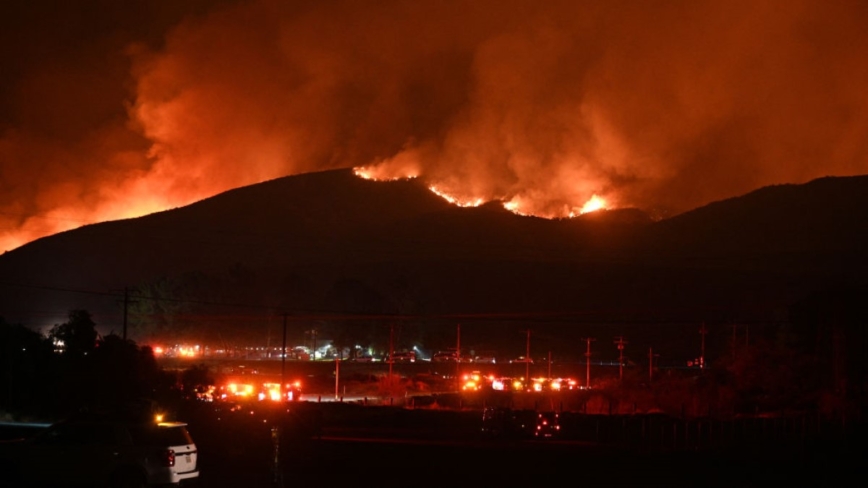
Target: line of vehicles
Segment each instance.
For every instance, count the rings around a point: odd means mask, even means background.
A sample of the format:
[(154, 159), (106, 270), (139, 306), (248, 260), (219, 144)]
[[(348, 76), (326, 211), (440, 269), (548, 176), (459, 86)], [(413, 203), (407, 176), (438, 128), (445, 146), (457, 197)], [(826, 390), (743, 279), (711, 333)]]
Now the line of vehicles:
[(463, 374), (461, 386), (462, 391), (477, 391), (487, 389), (502, 391), (527, 391), (531, 392), (560, 391), (582, 389), (577, 380), (570, 378), (553, 378), (541, 377), (523, 378), (507, 377), (483, 374), (478, 371)]
[[(471, 356), (461, 356), (454, 350), (445, 350), (439, 351), (433, 354), (430, 359), (421, 358), (414, 349), (409, 351), (400, 351), (387, 354), (382, 360), (368, 354), (361, 354), (347, 359), (350, 361), (359, 362), (376, 362), (380, 361), (387, 362), (408, 362), (427, 361), (439, 363), (455, 363), (496, 364), (497, 360), (494, 354), (488, 353), (484, 353)], [(524, 363), (528, 362), (533, 364), (533, 359), (521, 356), (515, 359), (507, 361), (509, 363)]]

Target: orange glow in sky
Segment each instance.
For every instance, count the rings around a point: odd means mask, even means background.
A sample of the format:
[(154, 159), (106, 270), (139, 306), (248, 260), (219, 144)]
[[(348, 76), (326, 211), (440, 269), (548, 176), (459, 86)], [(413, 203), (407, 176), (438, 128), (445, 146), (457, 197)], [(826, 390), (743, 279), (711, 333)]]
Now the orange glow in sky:
[(635, 207), (665, 217), (771, 185), (806, 182), (818, 177), (868, 174), (868, 95), (868, 35), (865, 2), (812, 0), (641, 2), (486, 0), (457, 0), (304, 2), (304, 9), (271, 0), (228, 1), (207, 0), (160, 7), (145, 1), (140, 9), (112, 8), (83, 10), (74, 2), (58, 2), (47, 17), (40, 2), (22, 2), (0, 19), (9, 70), (0, 70), (0, 254), (34, 240), (91, 223), (135, 217), (190, 204), (228, 190), (291, 175), (351, 167), (361, 177), (376, 180), (417, 178), (445, 199), (468, 207), (496, 200), (517, 214), (559, 219), (603, 208)]

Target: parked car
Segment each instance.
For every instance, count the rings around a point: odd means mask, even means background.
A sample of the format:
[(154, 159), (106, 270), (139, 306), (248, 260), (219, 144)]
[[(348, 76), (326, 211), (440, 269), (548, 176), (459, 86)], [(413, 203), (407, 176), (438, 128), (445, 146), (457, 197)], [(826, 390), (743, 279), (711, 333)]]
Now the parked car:
[(413, 350), (408, 352), (396, 352), (391, 355), (391, 360), (394, 362), (416, 362), (416, 354)]
[(433, 355), (431, 361), (434, 362), (456, 362), (460, 359), (456, 351), (439, 351)]
[(528, 363), (532, 364), (534, 363), (533, 359), (528, 357), (522, 356), (519, 357), (510, 361), (510, 363), (519, 364)]
[(0, 443), (0, 457), (4, 481), (11, 481), (12, 486), (49, 486), (53, 487), (92, 486), (115, 488), (135, 488), (159, 485), (184, 486), (198, 481), (198, 450), (184, 422), (160, 422), (125, 416), (96, 414), (82, 414), (53, 424), (33, 437)]

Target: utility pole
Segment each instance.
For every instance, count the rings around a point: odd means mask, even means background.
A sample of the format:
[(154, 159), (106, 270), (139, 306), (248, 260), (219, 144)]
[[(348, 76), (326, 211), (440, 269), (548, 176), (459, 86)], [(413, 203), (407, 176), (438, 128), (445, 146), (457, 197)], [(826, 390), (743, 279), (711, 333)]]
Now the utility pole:
[(700, 365), (700, 369), (705, 369), (705, 341), (707, 330), (704, 321), (701, 326), (699, 331), (701, 335), (701, 346)]
[(456, 382), (457, 390), (460, 394), (461, 388), (460, 366), (461, 362), (460, 329), (460, 323), (458, 323), (456, 331)]
[(616, 344), (619, 351), (619, 381), (623, 381), (624, 352), (626, 342), (628, 341), (624, 341), (623, 336), (617, 336), (614, 342)]
[(122, 337), (125, 342), (128, 337), (127, 331), (128, 329), (128, 321), (129, 307), (131, 303), (137, 303), (129, 299), (129, 288), (125, 287), (123, 291), (123, 314)]
[(525, 363), (526, 367), (525, 380), (525, 389), (529, 388), (530, 384), (530, 378), (529, 367), (531, 359), (530, 350), (530, 345), (531, 331), (529, 328), (526, 332), (526, 348)]
[(388, 361), (389, 367), (389, 383), (391, 386), (393, 370), (394, 340), (394, 323), (390, 324), (389, 349)]
[(597, 340), (594, 338), (583, 338), (587, 343), (587, 347), (585, 355), (586, 359), (586, 388), (590, 390), (590, 365), (591, 351), (590, 346), (591, 342)]
[(124, 289), (124, 304), (123, 327), (123, 339), (126, 343), (127, 337), (127, 319), (128, 315), (129, 295), (127, 286)]
[(461, 339), (460, 341), (461, 333), (461, 328), (460, 324), (457, 324), (456, 335), (456, 356), (460, 363), (461, 353)]
[(547, 378), (550, 379), (552, 378), (551, 370), (552, 366), (552, 354), (550, 350), (548, 353), (548, 359), (547, 366), (548, 364)]
[(339, 376), (340, 362), (340, 358), (335, 358), (335, 400), (339, 400)]
[(287, 353), (286, 349), (287, 331), (287, 313), (283, 313), (283, 339), (282, 344), (281, 367), (281, 384), (280, 391), (282, 399), (286, 399), (284, 389), (286, 385), (286, 357)]

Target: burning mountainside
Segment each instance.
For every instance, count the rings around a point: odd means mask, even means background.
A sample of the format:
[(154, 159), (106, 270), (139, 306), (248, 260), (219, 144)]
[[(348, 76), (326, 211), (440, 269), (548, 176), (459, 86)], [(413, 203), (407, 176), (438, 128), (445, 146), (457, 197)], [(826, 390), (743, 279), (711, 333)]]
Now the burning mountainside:
[[(534, 203), (519, 196), (513, 196), (507, 202), (499, 198), (504, 208), (518, 215), (531, 216), (537, 216), (547, 218), (571, 218), (583, 214), (595, 211), (608, 209), (606, 201), (595, 194), (581, 207), (564, 206), (564, 212), (552, 214), (538, 214), (533, 213)], [(354, 173), (361, 178), (378, 181), (391, 181), (416, 178), (415, 174), (411, 172), (400, 172), (397, 176), (381, 167), (374, 168), (355, 168)], [(477, 207), (492, 200), (479, 197), (467, 198), (453, 195), (435, 184), (431, 184), (427, 189), (454, 205), (461, 207)]]
[[(296, 321), (317, 321), (349, 314), (351, 320), (411, 314), (421, 321), (432, 319), (493, 322), (571, 328), (578, 322), (728, 320), (767, 320), (793, 301), (815, 291), (865, 281), (864, 249), (868, 246), (868, 177), (826, 178), (803, 185), (772, 186), (655, 223), (634, 208), (595, 212), (573, 219), (547, 219), (517, 216), (498, 202), (460, 209), (432, 193), (420, 178), (375, 183), (342, 169), (281, 178), (233, 190), (187, 206), (134, 219), (97, 224), (47, 237), (0, 256), (0, 316), (9, 321), (50, 328), (74, 308), (92, 310), (104, 325), (120, 331), (123, 298), (117, 290), (134, 289), (137, 296), (165, 297), (158, 305), (142, 302), (144, 316), (166, 309), (191, 327), (202, 327), (213, 335), (265, 330), (266, 324), (280, 322), (275, 311), (292, 310)], [(180, 333), (178, 322), (155, 324)]]
[(653, 215), (669, 216), (767, 185), (868, 173), (868, 102), (864, 87), (868, 85), (868, 9), (865, 2), (830, 2), (818, 0), (635, 2), (496, 0), (272, 1), (200, 0), (157, 7), (151, 2), (95, 2), (95, 8), (81, 8), (81, 2), (47, 6), (40, 2), (13, 2), (0, 18), (0, 56), (0, 138), (0, 250), (10, 250), (39, 237), (93, 222), (133, 217), (192, 203), (230, 189), (286, 176), (339, 168), (359, 168), (375, 179), (418, 177), (450, 201), (463, 206), (498, 201), (514, 213), (560, 219), (600, 208), (640, 208)]

